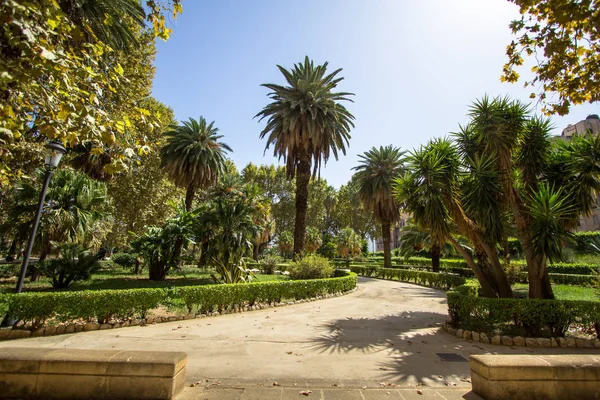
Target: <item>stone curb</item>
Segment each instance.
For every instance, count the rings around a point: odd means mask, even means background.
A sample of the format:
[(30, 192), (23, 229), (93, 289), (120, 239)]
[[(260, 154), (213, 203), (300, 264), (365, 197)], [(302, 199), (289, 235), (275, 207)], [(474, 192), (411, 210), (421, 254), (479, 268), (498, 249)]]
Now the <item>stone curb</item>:
[(23, 329), (0, 329), (0, 341), (32, 337), (49, 336), (88, 331), (112, 329), (122, 328), (130, 326), (144, 326), (159, 323), (189, 320), (196, 318), (203, 318), (266, 309), (310, 302), (314, 301), (342, 296), (357, 291), (357, 287), (345, 292), (338, 292), (317, 297), (287, 302), (270, 304), (266, 303), (261, 303), (250, 306), (246, 305), (242, 307), (235, 305), (233, 309), (204, 314), (196, 314), (192, 313), (184, 316), (156, 317), (150, 317), (143, 319), (133, 319), (121, 322), (100, 324), (91, 322), (85, 323), (82, 322), (42, 327), (34, 331)]
[(515, 347), (528, 347), (535, 348), (539, 347), (548, 348), (554, 348), (558, 347), (567, 348), (600, 348), (600, 338), (591, 339), (575, 338), (570, 337), (548, 338), (526, 338), (519, 336), (514, 337), (497, 335), (489, 338), (486, 333), (453, 328), (446, 322), (442, 327), (443, 330), (452, 335), (465, 340), (479, 342), (487, 344), (508, 346)]

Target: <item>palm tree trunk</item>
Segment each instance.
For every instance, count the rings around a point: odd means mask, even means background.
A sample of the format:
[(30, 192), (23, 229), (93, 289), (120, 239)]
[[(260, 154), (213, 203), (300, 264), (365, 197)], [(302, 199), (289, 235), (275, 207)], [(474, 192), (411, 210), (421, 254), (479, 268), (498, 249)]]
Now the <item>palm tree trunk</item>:
[(467, 251), (452, 237), (448, 237), (447, 239), (464, 258), (468, 266), (472, 269), (480, 284), (484, 297), (488, 297), (493, 298), (497, 297), (497, 293), (492, 286), (490, 282), (486, 276), (475, 262), (471, 253)]
[(391, 236), (391, 225), (389, 221), (384, 220), (381, 222), (382, 228), (382, 236), (384, 252), (384, 268), (391, 268), (391, 250), (390, 246)]
[(187, 212), (191, 211), (195, 194), (196, 189), (194, 185), (190, 183), (187, 188), (186, 191), (185, 204), (185, 208)]
[(437, 273), (440, 269), (440, 265), (441, 247), (437, 244), (433, 245), (432, 245), (431, 249), (432, 261), (432, 271)]
[(296, 172), (296, 211), (294, 231), (294, 256), (300, 256), (304, 250), (305, 243), (306, 223), (306, 219), (308, 199), (308, 187), (311, 175), (310, 166), (311, 168), (310, 157), (307, 153), (301, 156)]

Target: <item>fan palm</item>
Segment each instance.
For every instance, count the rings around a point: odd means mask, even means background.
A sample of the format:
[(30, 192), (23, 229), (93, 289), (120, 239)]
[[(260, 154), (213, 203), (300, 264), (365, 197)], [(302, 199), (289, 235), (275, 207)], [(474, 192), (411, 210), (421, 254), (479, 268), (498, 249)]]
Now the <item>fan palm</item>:
[(361, 240), (359, 236), (350, 228), (345, 228), (340, 231), (336, 237), (336, 245), (338, 254), (345, 259), (346, 263), (346, 267), (349, 268), (349, 256), (360, 253), (361, 244)]
[(284, 231), (278, 235), (278, 247), (284, 257), (286, 257), (293, 250), (294, 244), (294, 238), (291, 232), (287, 231)]
[(165, 169), (170, 179), (177, 185), (186, 189), (185, 207), (187, 212), (191, 210), (195, 193), (198, 189), (207, 188), (217, 183), (220, 176), (224, 174), (226, 161), (226, 151), (232, 151), (228, 145), (219, 141), (223, 136), (218, 134), (218, 128), (214, 127), (214, 121), (209, 124), (201, 117), (197, 120), (191, 118), (180, 125), (172, 125), (169, 131), (165, 132), (167, 143), (160, 149), (161, 167)]
[(350, 138), (350, 130), (354, 127), (353, 116), (340, 102), (349, 100), (350, 93), (333, 91), (344, 78), (337, 77), (341, 68), (327, 75), (328, 62), (317, 66), (306, 56), (304, 62), (295, 64), (291, 72), (278, 65), (279, 70), (284, 76), (288, 85), (266, 84), (261, 85), (271, 90), (270, 97), (272, 102), (256, 115), (260, 120), (267, 119), (267, 125), (259, 136), (267, 140), (265, 151), (273, 146), (275, 156), (285, 159), (288, 179), (296, 178), (296, 213), (294, 231), (294, 254), (302, 254), (305, 243), (308, 186), (312, 171), (312, 176), (316, 175), (322, 164), (326, 164), (332, 154), (337, 161), (339, 152), (345, 154)]
[(392, 193), (392, 182), (404, 172), (403, 159), (405, 152), (396, 147), (389, 145), (378, 148), (374, 147), (360, 156), (359, 165), (353, 168), (356, 172), (355, 176), (359, 184), (359, 196), (365, 208), (372, 210), (376, 218), (381, 224), (381, 231), (384, 249), (384, 267), (391, 268), (390, 229), (400, 218), (399, 207)]
[(320, 248), (323, 242), (321, 232), (317, 229), (313, 227), (308, 227), (306, 234), (306, 241), (305, 245), (308, 253), (313, 253)]

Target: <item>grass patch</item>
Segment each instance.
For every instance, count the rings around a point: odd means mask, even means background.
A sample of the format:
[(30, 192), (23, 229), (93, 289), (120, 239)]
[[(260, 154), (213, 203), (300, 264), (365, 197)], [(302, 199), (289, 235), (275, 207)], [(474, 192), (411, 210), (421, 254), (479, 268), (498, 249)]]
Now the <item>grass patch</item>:
[[(600, 291), (594, 288), (569, 285), (552, 285), (553, 291), (557, 300), (576, 300), (595, 301), (600, 302)], [(512, 286), (515, 297), (526, 298), (528, 294), (528, 284), (516, 284)]]
[[(112, 268), (102, 270), (92, 275), (89, 280), (76, 282), (66, 291), (95, 290), (122, 289), (151, 288), (164, 288), (205, 285), (210, 284), (215, 284), (210, 275), (215, 271), (208, 271), (196, 268), (185, 268), (181, 270), (171, 272), (164, 281), (150, 281), (146, 274), (138, 275), (132, 274), (130, 269)], [(53, 291), (50, 278), (43, 277), (37, 282), (30, 282), (26, 281), (24, 285), (24, 291)], [(269, 275), (255, 274), (255, 281), (259, 282), (288, 280), (289, 278), (284, 275)], [(0, 283), (0, 293), (13, 293), (16, 285), (16, 278), (4, 281)]]

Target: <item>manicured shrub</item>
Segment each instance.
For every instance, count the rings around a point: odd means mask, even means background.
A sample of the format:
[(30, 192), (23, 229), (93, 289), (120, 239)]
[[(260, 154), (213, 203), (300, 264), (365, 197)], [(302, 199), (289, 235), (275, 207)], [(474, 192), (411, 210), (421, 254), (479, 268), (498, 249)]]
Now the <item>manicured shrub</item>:
[(507, 333), (514, 333), (524, 336), (537, 336), (550, 335), (554, 337), (564, 336), (565, 332), (571, 328), (577, 327), (596, 331), (597, 336), (600, 337), (600, 303), (591, 301), (552, 300), (538, 299), (521, 299), (487, 298), (477, 297), (475, 293), (458, 288), (447, 292), (449, 314), (453, 325), (458, 328), (471, 329), (498, 334)]
[(359, 275), (384, 279), (395, 280), (406, 282), (410, 282), (433, 287), (447, 289), (457, 286), (464, 285), (466, 281), (465, 278), (456, 275), (452, 275), (444, 273), (438, 273), (395, 268), (382, 268), (369, 266), (365, 267), (361, 266), (353, 266), (349, 269)]
[(352, 289), (356, 286), (357, 278), (356, 274), (343, 272), (343, 276), (327, 279), (309, 280), (256, 282), (245, 284), (226, 284), (180, 287), (173, 289), (161, 288), (141, 289), (84, 291), (54, 292), (31, 292), (18, 294), (0, 294), (0, 309), (7, 309), (33, 329), (40, 328), (50, 317), (56, 322), (65, 322), (77, 319), (96, 320), (100, 323), (131, 318), (144, 318), (149, 310), (162, 306), (169, 307), (175, 304), (185, 304), (189, 311), (207, 311), (229, 309), (235, 305), (281, 301), (285, 299), (302, 299), (330, 293), (344, 292)]
[(330, 265), (329, 260), (326, 258), (314, 255), (304, 257), (300, 260), (292, 262), (287, 269), (292, 280), (305, 279), (311, 279), (328, 278), (334, 276), (334, 267)]
[(110, 260), (115, 264), (116, 264), (123, 268), (133, 268), (137, 259), (138, 255), (137, 253), (133, 253), (119, 252), (120, 253), (113, 254)]
[(18, 264), (0, 264), (0, 278), (8, 278), (12, 277), (17, 276), (20, 270), (20, 265)]

